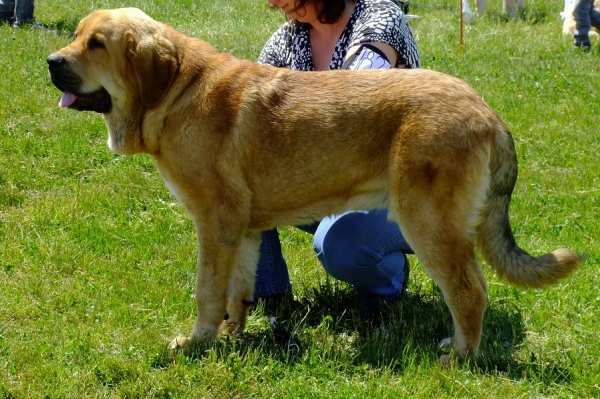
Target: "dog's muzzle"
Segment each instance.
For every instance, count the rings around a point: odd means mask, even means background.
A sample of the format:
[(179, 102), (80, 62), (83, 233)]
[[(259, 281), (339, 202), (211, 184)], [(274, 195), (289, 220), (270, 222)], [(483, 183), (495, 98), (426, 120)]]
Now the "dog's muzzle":
[(82, 84), (80, 77), (73, 73), (69, 68), (66, 59), (57, 53), (50, 55), (47, 59), (48, 66), (52, 82), (63, 94), (58, 106), (74, 109), (81, 111), (92, 111), (100, 113), (107, 113), (111, 111), (112, 103), (109, 93), (104, 88), (88, 93), (83, 93), (79, 91)]

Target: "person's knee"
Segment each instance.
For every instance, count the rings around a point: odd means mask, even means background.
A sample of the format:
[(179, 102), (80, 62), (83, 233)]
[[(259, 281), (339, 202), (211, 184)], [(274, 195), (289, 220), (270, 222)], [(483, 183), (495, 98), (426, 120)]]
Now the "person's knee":
[(372, 211), (370, 212), (351, 212), (324, 219), (319, 225), (314, 238), (314, 249), (325, 270), (333, 277), (356, 286), (374, 286), (388, 282), (403, 271), (404, 261), (403, 251), (410, 249), (396, 224), (388, 221), (386, 211)]
[(364, 278), (372, 278), (374, 274), (379, 274), (378, 270), (379, 266), (383, 259), (384, 255), (370, 247), (360, 240), (357, 236), (354, 229), (349, 229), (347, 223), (338, 221), (329, 227), (326, 234), (322, 236), (321, 240), (315, 243), (315, 250), (319, 259), (327, 273), (338, 280), (344, 281), (353, 285), (362, 285)]
[(382, 260), (382, 255), (363, 245), (336, 245), (329, 245), (325, 239), (324, 250), (319, 258), (324, 268), (328, 274), (335, 278), (349, 283), (355, 285), (361, 285), (362, 281), (366, 274), (372, 274), (372, 271), (377, 269)]
[(341, 255), (332, 252), (339, 250), (339, 246), (344, 244), (347, 240), (348, 236), (348, 232), (343, 231), (348, 227), (344, 220), (345, 215), (338, 215), (324, 218), (318, 225), (313, 236), (313, 249), (321, 261), (328, 261), (331, 259), (337, 258)]

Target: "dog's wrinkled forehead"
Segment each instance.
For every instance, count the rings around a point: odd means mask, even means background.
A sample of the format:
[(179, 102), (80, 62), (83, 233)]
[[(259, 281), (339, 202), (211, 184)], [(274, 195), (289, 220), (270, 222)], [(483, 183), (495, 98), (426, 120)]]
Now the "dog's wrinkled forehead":
[(138, 30), (147, 31), (155, 29), (156, 21), (140, 10), (136, 8), (131, 7), (109, 10), (99, 10), (93, 12), (81, 20), (75, 32), (76, 36), (97, 30), (104, 30), (113, 35), (117, 35), (127, 30)]

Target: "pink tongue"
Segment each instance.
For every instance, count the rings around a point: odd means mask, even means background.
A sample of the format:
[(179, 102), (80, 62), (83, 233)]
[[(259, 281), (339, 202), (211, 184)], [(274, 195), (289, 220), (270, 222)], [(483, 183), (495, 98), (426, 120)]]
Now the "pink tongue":
[(63, 94), (59, 102), (58, 106), (62, 108), (68, 107), (75, 102), (77, 98), (78, 97), (73, 94), (68, 92), (63, 92)]

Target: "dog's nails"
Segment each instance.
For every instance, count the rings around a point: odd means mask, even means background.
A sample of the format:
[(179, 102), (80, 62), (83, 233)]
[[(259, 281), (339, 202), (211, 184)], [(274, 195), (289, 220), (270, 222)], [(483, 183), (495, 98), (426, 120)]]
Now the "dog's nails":
[(452, 345), (452, 339), (451, 337), (447, 337), (447, 338), (441, 340), (438, 344), (438, 349), (440, 349), (441, 350), (450, 348)]

